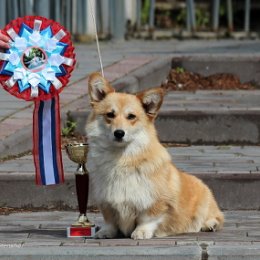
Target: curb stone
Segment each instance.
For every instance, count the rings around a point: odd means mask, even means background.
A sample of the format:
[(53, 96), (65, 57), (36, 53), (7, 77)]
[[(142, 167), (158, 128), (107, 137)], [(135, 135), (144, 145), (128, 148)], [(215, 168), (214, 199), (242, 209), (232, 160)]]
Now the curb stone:
[(222, 245), (224, 246), (209, 246), (207, 249), (208, 256), (208, 260), (246, 260), (259, 260), (260, 258), (260, 246), (250, 245), (245, 245), (247, 246), (241, 245), (228, 246)]
[(170, 259), (179, 260), (201, 260), (201, 248), (198, 246), (185, 246), (163, 247), (127, 247), (84, 247), (62, 247), (64, 246), (57, 247), (53, 247), (49, 246), (46, 248), (42, 247), (24, 248), (23, 247), (19, 248), (1, 248), (1, 254), (0, 259), (7, 259), (26, 260), (30, 259), (32, 260), (36, 259), (47, 260), (69, 259), (78, 260), (86, 259), (105, 260), (111, 259), (130, 260), (134, 259), (138, 260), (151, 259), (166, 260)]

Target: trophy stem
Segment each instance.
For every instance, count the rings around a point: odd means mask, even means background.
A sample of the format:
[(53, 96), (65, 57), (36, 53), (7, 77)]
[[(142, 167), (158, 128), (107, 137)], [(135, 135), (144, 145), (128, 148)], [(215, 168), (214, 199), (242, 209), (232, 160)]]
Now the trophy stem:
[(76, 182), (76, 189), (78, 204), (80, 215), (82, 215), (86, 216), (87, 206), (88, 199), (89, 181), (89, 177), (87, 173), (83, 174), (77, 174), (77, 172), (75, 176)]

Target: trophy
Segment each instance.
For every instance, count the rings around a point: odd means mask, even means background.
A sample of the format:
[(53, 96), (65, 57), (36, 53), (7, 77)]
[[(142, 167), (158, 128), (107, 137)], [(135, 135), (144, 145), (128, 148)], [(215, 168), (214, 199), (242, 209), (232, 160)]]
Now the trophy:
[(76, 190), (79, 212), (80, 213), (77, 221), (67, 228), (67, 237), (93, 237), (97, 229), (95, 225), (89, 222), (86, 212), (87, 210), (88, 195), (89, 189), (89, 176), (85, 164), (87, 160), (88, 146), (89, 145), (82, 143), (76, 144), (69, 144), (65, 146), (67, 154), (70, 160), (79, 164), (75, 173)]

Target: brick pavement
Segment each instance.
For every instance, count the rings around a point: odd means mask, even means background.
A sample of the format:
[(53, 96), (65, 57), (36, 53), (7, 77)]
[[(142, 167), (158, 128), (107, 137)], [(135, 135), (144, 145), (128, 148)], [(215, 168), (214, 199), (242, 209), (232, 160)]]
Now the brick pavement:
[[(41, 255), (41, 259), (63, 259), (68, 255), (74, 259), (107, 259), (118, 259), (116, 258), (129, 259), (132, 257), (135, 259), (174, 259), (237, 259), (260, 259), (260, 211), (226, 211), (225, 214), (226, 221), (223, 230), (215, 233), (209, 232), (205, 232), (179, 235), (165, 238), (155, 238), (148, 240), (134, 240), (126, 238), (110, 239), (100, 239), (100, 240), (80, 238), (66, 238), (66, 227), (70, 225), (74, 221), (77, 216), (77, 212), (65, 211), (53, 211), (51, 212), (40, 212), (18, 213), (12, 214), (5, 216), (0, 216), (0, 259), (27, 259), (22, 257), (30, 255), (30, 259), (38, 259), (37, 256)], [(89, 218), (98, 225), (103, 225), (103, 219), (99, 213), (89, 213)]]

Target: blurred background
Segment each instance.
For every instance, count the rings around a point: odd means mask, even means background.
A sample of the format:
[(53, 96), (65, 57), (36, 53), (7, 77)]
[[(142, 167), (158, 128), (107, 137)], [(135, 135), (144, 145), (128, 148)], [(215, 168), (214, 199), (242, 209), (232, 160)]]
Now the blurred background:
[(82, 42), (90, 41), (94, 38), (95, 30), (91, 15), (93, 12), (96, 16), (98, 32), (100, 39), (118, 39), (145, 38), (154, 39), (177, 38), (223, 38), (227, 37), (238, 38), (258, 38), (260, 31), (260, 0), (150, 0), (0, 0), (0, 27), (2, 28), (10, 21), (20, 16), (29, 15), (39, 15), (56, 20), (62, 24), (72, 33), (74, 40)]

